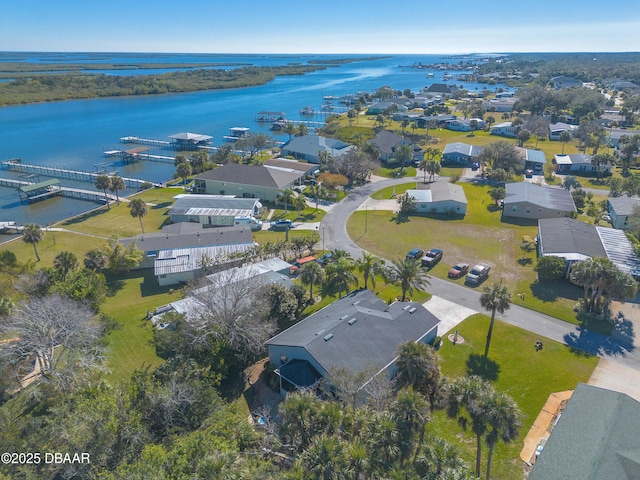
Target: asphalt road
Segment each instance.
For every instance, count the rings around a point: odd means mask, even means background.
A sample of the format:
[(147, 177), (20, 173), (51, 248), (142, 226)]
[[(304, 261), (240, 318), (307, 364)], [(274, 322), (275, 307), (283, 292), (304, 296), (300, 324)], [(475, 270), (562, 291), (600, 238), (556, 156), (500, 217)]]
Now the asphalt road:
[[(640, 370), (640, 349), (634, 345), (635, 336), (632, 323), (627, 320), (617, 325), (613, 334), (609, 337), (596, 332), (589, 331), (547, 315), (513, 304), (503, 315), (497, 314), (496, 318), (540, 335), (566, 344), (571, 347), (599, 356), (635, 369)], [(346, 230), (346, 224), (349, 217), (371, 194), (385, 187), (404, 183), (414, 180), (413, 176), (396, 179), (387, 179), (365, 185), (352, 190), (343, 201), (334, 206), (322, 220), (319, 230), (326, 249), (339, 249), (347, 251), (355, 258), (360, 258), (362, 250), (349, 237)], [(431, 276), (429, 292), (450, 301), (477, 311), (482, 311), (479, 302), (481, 287), (474, 289)]]

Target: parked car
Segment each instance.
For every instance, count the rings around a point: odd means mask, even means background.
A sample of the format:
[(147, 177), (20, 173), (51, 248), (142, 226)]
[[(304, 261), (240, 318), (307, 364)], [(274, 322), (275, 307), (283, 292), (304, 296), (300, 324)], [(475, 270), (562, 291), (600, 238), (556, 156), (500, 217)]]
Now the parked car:
[(407, 253), (406, 258), (407, 260), (411, 259), (416, 260), (420, 259), (424, 254), (424, 250), (418, 248), (414, 248)]
[(333, 255), (332, 252), (327, 252), (318, 258), (318, 260), (317, 260), (320, 265), (324, 267), (325, 265), (331, 261)]
[(474, 266), (472, 270), (467, 274), (465, 282), (469, 284), (476, 285), (480, 283), (485, 280), (488, 276), (490, 271), (491, 266), (484, 264), (479, 264)]
[(431, 268), (437, 264), (441, 260), (443, 255), (443, 251), (439, 249), (431, 249), (422, 257), (421, 261), (423, 266)]
[(459, 278), (463, 276), (468, 272), (469, 268), (469, 264), (465, 263), (458, 263), (455, 265), (449, 270), (448, 275), (449, 278)]
[(306, 257), (300, 258), (296, 260), (290, 268), (289, 270), (289, 274), (293, 276), (297, 275), (299, 273), (299, 269), (306, 264), (313, 261), (316, 261), (316, 258), (312, 256), (308, 256)]
[(285, 231), (285, 230), (293, 228), (293, 224), (291, 220), (281, 219), (274, 222), (271, 222), (271, 229), (277, 231)]

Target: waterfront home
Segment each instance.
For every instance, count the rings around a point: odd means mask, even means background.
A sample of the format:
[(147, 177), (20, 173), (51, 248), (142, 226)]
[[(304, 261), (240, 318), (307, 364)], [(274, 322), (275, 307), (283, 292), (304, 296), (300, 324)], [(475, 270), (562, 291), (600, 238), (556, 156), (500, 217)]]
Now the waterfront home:
[(172, 147), (177, 150), (194, 150), (201, 146), (206, 146), (210, 144), (212, 137), (207, 135), (186, 132), (170, 135)]
[(576, 211), (576, 207), (571, 193), (567, 190), (562, 188), (538, 185), (533, 183), (525, 182), (519, 182), (517, 183), (508, 183), (505, 187), (505, 197), (503, 203), (502, 217), (512, 218), (535, 219), (564, 217)]
[[(467, 208), (467, 200), (462, 186), (443, 181), (428, 184), (427, 188), (410, 189), (406, 191), (406, 195), (414, 200), (416, 213), (436, 214), (454, 216), (465, 216)], [(417, 185), (422, 186), (422, 184)]]
[(276, 198), (281, 190), (292, 189), (296, 184), (300, 184), (306, 173), (296, 170), (290, 170), (261, 166), (230, 163), (204, 172), (194, 177), (194, 192), (221, 195), (232, 195), (244, 198), (259, 198), (265, 201), (275, 202)]
[(296, 390), (313, 387), (334, 368), (343, 368), (357, 374), (371, 367), (377, 372), (391, 377), (396, 373), (395, 364), (398, 346), (408, 341), (430, 343), (436, 338), (439, 320), (418, 302), (394, 302), (389, 305), (369, 290), (361, 289), (352, 292), (327, 306), (267, 341), (269, 359), (278, 374), (281, 394)]
[(258, 198), (239, 198), (234, 195), (187, 194), (186, 194), (174, 195), (174, 203), (167, 213), (173, 223), (184, 222), (195, 222), (207, 227), (230, 226), (234, 225), (234, 220), (239, 217), (244, 218), (250, 218), (258, 216), (261, 212), (263, 207)]
[(328, 154), (335, 158), (339, 157), (347, 153), (354, 148), (354, 146), (337, 139), (330, 138), (317, 135), (306, 135), (293, 138), (281, 147), (281, 156), (290, 156), (296, 159), (305, 160), (311, 163), (320, 164), (320, 152)]

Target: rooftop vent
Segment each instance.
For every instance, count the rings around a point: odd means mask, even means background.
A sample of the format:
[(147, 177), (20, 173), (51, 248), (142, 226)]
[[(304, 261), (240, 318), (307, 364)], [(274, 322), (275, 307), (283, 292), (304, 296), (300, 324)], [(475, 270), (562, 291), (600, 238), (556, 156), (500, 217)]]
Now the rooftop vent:
[(416, 307), (412, 307), (409, 311), (410, 314), (413, 314), (417, 309)]
[(330, 340), (334, 335), (331, 333), (327, 334), (324, 338), (324, 340), (325, 342)]
[(349, 325), (352, 325), (357, 322), (357, 319), (354, 317), (355, 318), (351, 318), (348, 322)]
[(402, 310), (406, 310), (410, 308), (411, 306), (412, 305), (408, 305), (402, 308), (404, 309)]
[(315, 333), (317, 334), (314, 335), (318, 336), (321, 335), (324, 331), (325, 330), (321, 330)]
[(341, 317), (342, 322), (343, 321), (347, 319), (349, 315), (345, 315)]
[(360, 302), (360, 300), (358, 300), (353, 303), (354, 306), (359, 304)]

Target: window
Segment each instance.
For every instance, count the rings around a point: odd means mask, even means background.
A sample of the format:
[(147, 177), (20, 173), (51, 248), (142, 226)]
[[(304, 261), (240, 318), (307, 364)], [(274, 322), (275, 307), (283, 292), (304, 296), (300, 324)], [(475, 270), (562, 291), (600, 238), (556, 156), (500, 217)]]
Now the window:
[(515, 204), (512, 208), (512, 211), (515, 212), (517, 211), (517, 207)]

